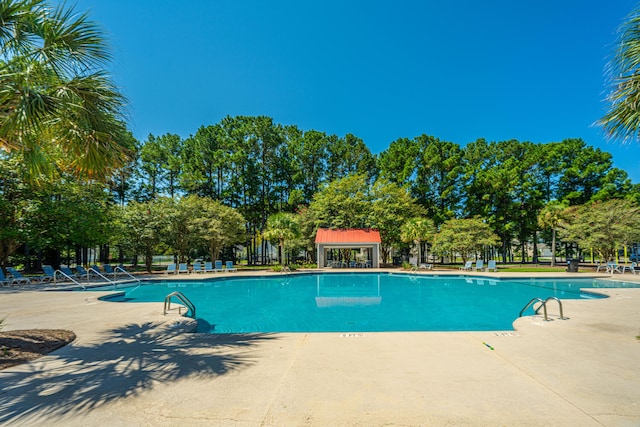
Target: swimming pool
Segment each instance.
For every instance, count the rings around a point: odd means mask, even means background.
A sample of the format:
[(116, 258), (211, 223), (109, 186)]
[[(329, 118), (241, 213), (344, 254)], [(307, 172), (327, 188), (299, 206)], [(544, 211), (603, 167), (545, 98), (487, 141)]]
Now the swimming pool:
[[(600, 298), (594, 294), (580, 291), (581, 288), (616, 287), (639, 287), (635, 284), (594, 279), (497, 279), (463, 276), (440, 276), (380, 273), (319, 273), (253, 277), (230, 277), (201, 280), (160, 281), (123, 290), (127, 301), (143, 302), (154, 301), (161, 303), (170, 292), (180, 291), (196, 305), (198, 318), (211, 325), (210, 333), (277, 332), (348, 332), (513, 330), (512, 324), (523, 307), (533, 298), (557, 297), (561, 299)], [(550, 311), (557, 314), (557, 307), (550, 307)], [(525, 314), (533, 313), (531, 308)]]

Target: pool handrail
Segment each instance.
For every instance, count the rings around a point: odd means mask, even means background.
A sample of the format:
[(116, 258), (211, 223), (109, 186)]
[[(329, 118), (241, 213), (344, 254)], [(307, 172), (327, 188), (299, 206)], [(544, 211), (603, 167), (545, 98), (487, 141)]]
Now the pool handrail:
[(54, 277), (53, 282), (54, 280), (54, 285), (57, 285), (57, 276), (59, 275), (76, 284), (76, 285), (80, 287), (84, 290), (86, 290), (86, 287), (75, 279), (66, 273), (59, 269), (54, 272)]
[[(163, 315), (166, 315), (167, 311), (170, 310), (171, 297), (176, 297), (191, 311), (192, 315), (191, 317), (195, 319), (196, 315), (196, 308), (194, 304), (182, 293), (178, 291), (176, 291), (169, 294), (165, 297), (164, 304), (164, 308)], [(180, 314), (180, 309), (179, 312)]]
[(519, 313), (519, 317), (521, 317), (526, 309), (538, 302), (541, 304), (538, 308), (533, 307), (534, 309), (534, 313), (538, 314), (541, 308), (543, 308), (544, 321), (549, 321), (547, 313), (547, 307), (546, 305), (548, 301), (553, 300), (557, 301), (559, 305), (560, 313), (560, 320), (566, 320), (563, 314), (563, 309), (561, 301), (557, 297), (551, 296), (543, 300), (540, 298), (532, 298), (523, 308)]
[(118, 271), (122, 272), (123, 274), (124, 275), (130, 278), (134, 281), (141, 283), (141, 280), (137, 278), (128, 272), (123, 268), (121, 266), (117, 266), (114, 268), (115, 276), (114, 274), (114, 279), (117, 280), (117, 275)]

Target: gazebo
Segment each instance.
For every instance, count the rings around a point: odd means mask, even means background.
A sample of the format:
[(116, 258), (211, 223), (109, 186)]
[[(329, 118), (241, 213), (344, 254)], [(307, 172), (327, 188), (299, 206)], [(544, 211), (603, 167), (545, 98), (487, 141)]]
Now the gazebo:
[(319, 228), (316, 237), (317, 259), (319, 268), (354, 267), (367, 267), (378, 268), (381, 239), (380, 234), (378, 230), (365, 228), (359, 229), (337, 229)]

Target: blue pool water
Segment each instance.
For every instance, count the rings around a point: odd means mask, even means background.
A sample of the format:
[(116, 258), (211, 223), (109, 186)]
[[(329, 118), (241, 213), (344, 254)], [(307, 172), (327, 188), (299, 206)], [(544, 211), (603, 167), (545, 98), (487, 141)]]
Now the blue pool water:
[[(516, 280), (504, 280), (459, 276), (435, 276), (381, 273), (326, 273), (263, 277), (240, 277), (187, 281), (162, 281), (126, 289), (125, 300), (140, 302), (155, 301), (161, 303), (170, 292), (180, 291), (196, 305), (197, 318), (206, 320), (211, 326), (211, 333), (271, 332), (337, 332), (513, 330), (512, 323), (518, 316), (521, 309), (533, 298), (557, 297), (563, 299), (598, 298), (596, 294), (580, 292), (580, 288), (617, 287), (638, 287), (633, 284), (592, 279)], [(557, 306), (549, 305), (550, 313), (557, 313)], [(530, 308), (525, 314), (533, 313)]]

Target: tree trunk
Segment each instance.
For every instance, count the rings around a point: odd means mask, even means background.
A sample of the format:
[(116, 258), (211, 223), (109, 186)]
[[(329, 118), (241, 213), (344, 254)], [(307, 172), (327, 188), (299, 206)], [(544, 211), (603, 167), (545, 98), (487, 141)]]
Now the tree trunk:
[(555, 266), (555, 262), (556, 246), (556, 232), (555, 228), (553, 229), (552, 230), (552, 250), (551, 265), (552, 267)]
[(278, 256), (279, 256), (280, 265), (284, 265), (284, 239), (280, 239), (279, 242), (279, 252)]

